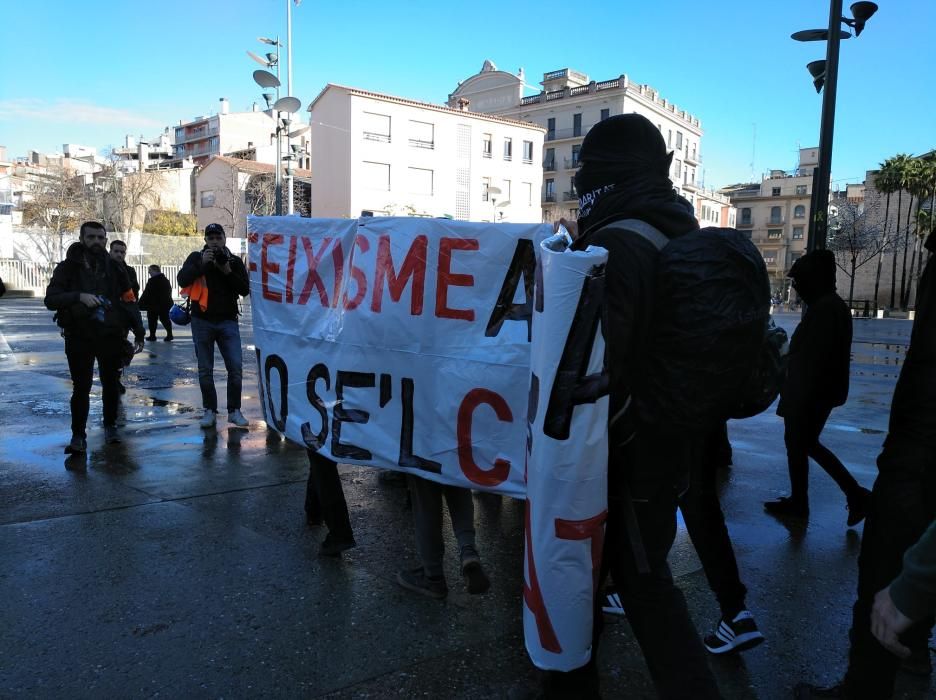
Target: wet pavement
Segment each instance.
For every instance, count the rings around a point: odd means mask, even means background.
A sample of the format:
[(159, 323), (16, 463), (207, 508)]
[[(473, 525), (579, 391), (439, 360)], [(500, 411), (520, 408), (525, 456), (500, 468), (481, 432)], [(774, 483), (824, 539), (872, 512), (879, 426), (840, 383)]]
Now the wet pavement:
[[(539, 680), (523, 649), (520, 600), (522, 581), (522, 503), (488, 494), (475, 497), (479, 545), (494, 585), (486, 596), (467, 596), (453, 560), (447, 560), (450, 595), (443, 603), (408, 594), (394, 583), (395, 572), (414, 558), (411, 524), (404, 489), (379, 482), (375, 470), (344, 466), (341, 471), (358, 546), (337, 561), (316, 556), (323, 531), (306, 527), (302, 506), (308, 465), (303, 451), (265, 428), (256, 396), (256, 366), (245, 363), (244, 409), (251, 429), (198, 429), (200, 399), (190, 333), (182, 328), (173, 343), (151, 342), (126, 372), (121, 414), (123, 443), (105, 446), (100, 428), (100, 387), (94, 382), (87, 460), (66, 460), (62, 450), (69, 437), (69, 383), (62, 342), (48, 312), (34, 299), (0, 299), (0, 660), (0, 697), (377, 697), (514, 698)], [(836, 681), (843, 670), (861, 529), (847, 530), (844, 496), (822, 471), (812, 466), (810, 522), (791, 527), (763, 514), (761, 502), (788, 492), (781, 419), (767, 413), (730, 426), (735, 465), (724, 477), (723, 502), (752, 609), (768, 641), (740, 657), (711, 659), (724, 695), (730, 698), (786, 698), (797, 680)], [(874, 483), (876, 458), (885, 434), (890, 397), (909, 336), (909, 321), (856, 319), (852, 388), (849, 403), (832, 414), (823, 439), (866, 487)], [(639, 650), (624, 620), (609, 623), (600, 661), (604, 697), (654, 698)], [(700, 631), (718, 619), (718, 609), (682, 527), (671, 560)], [(897, 698), (936, 696), (936, 683), (902, 675)], [(799, 315), (777, 314), (777, 321), (792, 332)], [(248, 316), (241, 328), (245, 349), (252, 343)], [(224, 397), (223, 371), (218, 373), (219, 396)]]

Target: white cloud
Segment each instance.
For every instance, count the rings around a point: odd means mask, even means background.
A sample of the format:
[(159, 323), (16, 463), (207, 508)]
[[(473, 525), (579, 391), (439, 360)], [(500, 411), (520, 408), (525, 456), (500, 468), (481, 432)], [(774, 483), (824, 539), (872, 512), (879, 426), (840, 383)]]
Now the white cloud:
[(53, 123), (110, 126), (138, 129), (160, 129), (165, 126), (164, 122), (154, 118), (127, 110), (98, 105), (87, 101), (64, 98), (49, 100), (37, 98), (14, 98), (0, 101), (0, 121), (20, 121), (27, 120)]

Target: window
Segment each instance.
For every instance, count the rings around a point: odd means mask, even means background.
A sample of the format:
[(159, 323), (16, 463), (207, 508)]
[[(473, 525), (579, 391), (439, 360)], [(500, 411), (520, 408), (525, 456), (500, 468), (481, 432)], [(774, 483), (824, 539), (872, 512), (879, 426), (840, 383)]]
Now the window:
[(680, 179), (682, 172), (682, 162), (678, 159), (674, 161), (674, 180), (678, 181)]
[(492, 135), (489, 133), (483, 133), (482, 136), (482, 156), (486, 158), (492, 158)]
[(524, 163), (533, 163), (533, 141), (523, 141), (523, 151), (522, 155)]
[(804, 226), (794, 226), (792, 230), (792, 238), (795, 240), (802, 240), (804, 236)]
[(556, 137), (556, 122), (555, 118), (548, 118), (547, 123), (547, 131), (546, 140), (554, 140)]
[(807, 195), (807, 185), (796, 185), (795, 190), (795, 194), (798, 196), (803, 196)]
[(363, 185), (367, 189), (386, 191), (390, 191), (390, 164), (363, 161), (361, 170)]
[(579, 167), (580, 163), (579, 156), (580, 156), (581, 144), (576, 144), (572, 146), (572, 158), (571, 163), (572, 167)]
[(555, 192), (555, 180), (550, 178), (545, 180), (544, 184), (545, 188), (545, 193), (544, 197), (545, 201), (550, 201), (554, 202), (556, 197)]
[(794, 209), (794, 218), (805, 218), (805, 206), (801, 205), (797, 205)]
[(382, 142), (390, 142), (391, 128), (391, 119), (389, 115), (367, 112), (362, 112), (363, 133), (364, 139)]
[(409, 191), (414, 194), (425, 195), (433, 195), (433, 170), (428, 169), (408, 167), (409, 184)]
[(502, 202), (506, 202), (510, 201), (511, 197), (511, 181), (508, 179), (503, 179), (502, 182)]
[(578, 113), (573, 115), (573, 137), (577, 137), (582, 135), (582, 113)]
[(207, 208), (215, 206), (215, 194), (213, 190), (205, 190), (200, 192), (200, 204), (201, 208)]
[(522, 185), (521, 193), (527, 202), (527, 206), (533, 206), (532, 189), (532, 183), (524, 182)]
[(574, 176), (570, 178), (569, 187), (569, 199), (576, 198), (578, 196), (576, 191), (575, 180)]
[(763, 258), (766, 265), (771, 266), (775, 265), (776, 261), (776, 251), (767, 251), (763, 253)]
[(777, 197), (781, 195), (781, 188), (779, 187), (773, 187), (771, 196)]
[(579, 208), (571, 208), (569, 211), (569, 214), (571, 218), (572, 219), (576, 221), (579, 215)]
[(508, 161), (512, 159), (512, 138), (508, 137), (505, 137), (504, 142), (504, 151), (503, 155), (504, 159)]
[(782, 211), (781, 207), (777, 206), (773, 206), (770, 210), (770, 218), (769, 223), (773, 224), (777, 224), (782, 222)]
[(742, 208), (740, 211), (741, 216), (740, 221), (741, 225), (752, 225), (752, 214), (750, 208)]
[(683, 135), (681, 131), (677, 131), (676, 136), (676, 149), (681, 150), (683, 146)]
[(782, 229), (768, 229), (767, 234), (768, 239), (780, 239), (783, 237), (783, 233)]
[(490, 187), (491, 181), (490, 177), (481, 177), (481, 200), (485, 202), (490, 201)]
[(410, 120), (410, 135), (409, 144), (414, 147), (430, 149), (434, 149), (434, 126), (432, 123)]
[(600, 121), (603, 121), (609, 118), (610, 114), (610, 109), (608, 108), (603, 108), (605, 109), (601, 109), (600, 116)]
[(547, 148), (546, 151), (546, 156), (544, 160), (544, 167), (543, 165), (545, 171), (553, 171), (556, 169), (555, 160), (555, 148)]

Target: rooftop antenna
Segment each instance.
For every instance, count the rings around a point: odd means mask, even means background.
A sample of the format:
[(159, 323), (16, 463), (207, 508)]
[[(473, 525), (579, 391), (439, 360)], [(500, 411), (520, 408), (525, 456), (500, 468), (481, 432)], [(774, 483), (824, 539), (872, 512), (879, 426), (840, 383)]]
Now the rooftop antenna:
[(752, 145), (752, 158), (750, 166), (751, 166), (751, 183), (756, 182), (755, 177), (755, 168), (756, 146), (756, 123), (752, 123), (753, 130)]

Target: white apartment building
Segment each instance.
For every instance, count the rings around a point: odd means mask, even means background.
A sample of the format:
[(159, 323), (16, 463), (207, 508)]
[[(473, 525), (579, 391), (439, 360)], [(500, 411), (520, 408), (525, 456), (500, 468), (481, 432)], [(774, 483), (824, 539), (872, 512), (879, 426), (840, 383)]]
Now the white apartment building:
[(516, 75), (499, 69), (486, 60), (480, 72), (460, 83), (448, 100), (449, 107), (465, 106), (473, 112), (487, 113), (535, 123), (547, 129), (543, 162), (544, 182), (541, 194), (545, 221), (553, 221), (561, 217), (577, 217), (579, 199), (572, 180), (579, 165), (578, 156), (584, 136), (593, 125), (613, 115), (636, 112), (643, 115), (658, 127), (674, 155), (670, 176), (676, 188), (698, 209), (698, 171), (701, 165), (701, 143), (702, 131), (699, 119), (660, 96), (659, 92), (648, 85), (632, 83), (626, 75), (596, 82), (583, 73), (567, 68), (544, 73), (539, 94), (524, 96), (526, 85), (522, 68)]
[(363, 215), (411, 215), (479, 221), (541, 222), (542, 157), (545, 129), (534, 124), (332, 84), (328, 84), (309, 107), (311, 127), (311, 212), (313, 217), (355, 217)]
[(167, 126), (162, 133), (156, 138), (145, 140), (141, 137), (138, 141), (134, 136), (126, 135), (123, 147), (113, 149), (113, 156), (116, 160), (118, 169), (124, 172), (133, 172), (153, 168), (157, 168), (162, 164), (173, 160), (175, 151), (172, 139), (174, 132)]
[(228, 101), (221, 97), (219, 113), (212, 116), (202, 116), (186, 123), (180, 122), (174, 129), (174, 157), (177, 162), (190, 157), (196, 165), (205, 165), (212, 157), (259, 146), (266, 146), (274, 143), (276, 124), (271, 112), (261, 111), (254, 106), (254, 111), (235, 113), (230, 113)]

